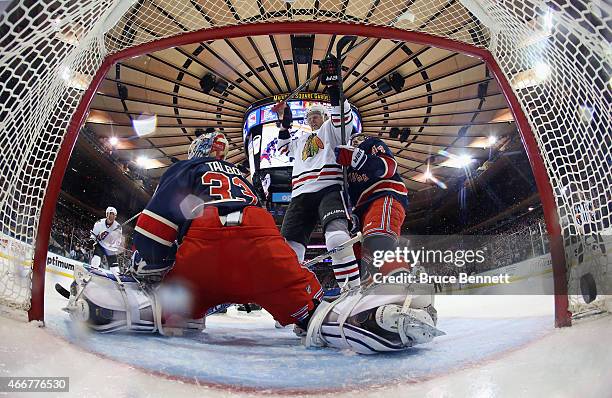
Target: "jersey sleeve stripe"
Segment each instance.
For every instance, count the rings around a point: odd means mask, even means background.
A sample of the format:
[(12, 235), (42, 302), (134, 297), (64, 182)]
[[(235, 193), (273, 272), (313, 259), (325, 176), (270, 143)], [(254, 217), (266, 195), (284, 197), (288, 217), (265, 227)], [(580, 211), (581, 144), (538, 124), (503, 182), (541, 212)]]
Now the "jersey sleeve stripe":
[(152, 218), (174, 229), (174, 230), (178, 230), (178, 225), (172, 222), (161, 216), (154, 213), (149, 210), (146, 209), (141, 213), (147, 215)]
[(385, 164), (386, 169), (384, 175), (380, 178), (386, 179), (390, 178), (396, 173), (397, 165), (396, 161), (390, 157), (383, 155), (378, 156), (382, 159)]
[(407, 190), (406, 186), (402, 183), (397, 181), (389, 180), (383, 180), (373, 185), (362, 193), (359, 198), (357, 202), (356, 206), (358, 206), (364, 202), (371, 195), (377, 192), (386, 191), (394, 192), (403, 195), (407, 195)]
[(340, 165), (336, 164), (327, 164), (321, 167), (322, 168), (308, 170), (293, 176), (292, 177), (294, 180), (303, 176), (304, 175), (308, 174), (309, 175), (313, 173), (317, 173), (325, 169), (333, 169), (338, 170), (340, 173), (342, 169)]
[(315, 179), (324, 176), (340, 176), (342, 173), (338, 171), (325, 171), (316, 174), (303, 177), (296, 179), (292, 181), (292, 186), (296, 187), (295, 186), (302, 183), (303, 182), (311, 179)]
[(159, 220), (160, 216), (156, 217), (151, 216), (152, 212), (145, 210), (138, 219), (136, 226), (142, 231), (144, 231), (158, 238), (163, 242), (172, 242), (176, 240), (178, 227), (173, 227)]
[(168, 247), (172, 246), (172, 242), (163, 239), (143, 229), (136, 225), (135, 230), (135, 231), (150, 239), (163, 245)]

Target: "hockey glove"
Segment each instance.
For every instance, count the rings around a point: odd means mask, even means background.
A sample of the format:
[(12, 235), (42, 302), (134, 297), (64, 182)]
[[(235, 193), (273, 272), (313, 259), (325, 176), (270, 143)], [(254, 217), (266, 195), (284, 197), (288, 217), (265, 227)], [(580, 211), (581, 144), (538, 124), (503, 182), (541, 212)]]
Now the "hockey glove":
[(323, 85), (330, 86), (337, 86), (339, 81), (338, 70), (338, 60), (332, 55), (330, 55), (321, 61), (320, 65), (321, 73), (320, 80)]
[(366, 153), (361, 149), (346, 145), (338, 145), (334, 150), (336, 155), (336, 159), (337, 163), (343, 166), (352, 166), (355, 170), (359, 170), (365, 163), (367, 159)]
[(293, 119), (292, 112), (289, 106), (287, 104), (284, 108), (283, 115), (282, 114), (281, 124), (282, 128), (288, 130), (292, 125)]
[(129, 269), (130, 273), (134, 275), (138, 275), (139, 273), (147, 264), (140, 254), (138, 250), (135, 250), (131, 258), (131, 263)]

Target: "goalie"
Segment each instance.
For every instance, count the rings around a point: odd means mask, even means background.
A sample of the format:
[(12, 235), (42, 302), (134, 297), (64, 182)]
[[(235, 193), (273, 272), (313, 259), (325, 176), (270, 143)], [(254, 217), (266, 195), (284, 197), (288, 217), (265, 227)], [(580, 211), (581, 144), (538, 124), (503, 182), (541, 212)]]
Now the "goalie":
[[(321, 303), (322, 289), (314, 274), (299, 263), (294, 252), (281, 236), (270, 214), (260, 207), (251, 185), (233, 164), (223, 161), (227, 153), (228, 143), (223, 134), (211, 133), (199, 137), (192, 143), (187, 160), (173, 164), (162, 178), (156, 192), (137, 222), (134, 239), (136, 249), (132, 261), (131, 271), (134, 276), (119, 276), (100, 270), (77, 268), (67, 307), (73, 319), (85, 321), (92, 329), (102, 332), (124, 330), (159, 333), (169, 335), (197, 332), (204, 328), (204, 318), (209, 309), (223, 303), (258, 303), (284, 325), (293, 323), (306, 334), (306, 345), (351, 348), (358, 352), (369, 353), (400, 350), (427, 341), (440, 334), (426, 308), (431, 305), (431, 295), (425, 295), (422, 301), (412, 299), (412, 295), (386, 296), (364, 296), (357, 290), (347, 291), (333, 303)], [(328, 337), (327, 329), (337, 330), (342, 339)]]

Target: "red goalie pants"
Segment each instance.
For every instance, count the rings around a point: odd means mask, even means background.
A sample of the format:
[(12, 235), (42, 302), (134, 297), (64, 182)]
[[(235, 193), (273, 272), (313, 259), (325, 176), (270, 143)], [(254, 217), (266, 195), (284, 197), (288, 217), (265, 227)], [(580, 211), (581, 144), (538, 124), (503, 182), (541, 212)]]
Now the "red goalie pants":
[(322, 289), (314, 274), (299, 263), (295, 253), (280, 234), (272, 216), (262, 208), (247, 205), (243, 211), (242, 223), (238, 226), (222, 226), (216, 207), (207, 207), (203, 215), (193, 221), (177, 253), (175, 265), (163, 281), (183, 284), (189, 289), (192, 299), (192, 317), (201, 318), (208, 308), (224, 303), (257, 303), (271, 313), (277, 321), (284, 325), (302, 321), (314, 307), (313, 299), (322, 297)]

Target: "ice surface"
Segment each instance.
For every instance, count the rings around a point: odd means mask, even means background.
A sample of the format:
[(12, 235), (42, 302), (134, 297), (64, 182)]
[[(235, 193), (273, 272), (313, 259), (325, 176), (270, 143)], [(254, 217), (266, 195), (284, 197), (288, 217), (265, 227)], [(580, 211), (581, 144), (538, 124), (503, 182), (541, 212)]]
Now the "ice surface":
[(491, 397), (503, 396), (612, 397), (612, 317), (589, 320), (568, 329), (553, 329), (552, 296), (438, 296), (439, 327), (447, 333), (430, 344), (399, 354), (364, 356), (327, 349), (304, 349), (289, 328), (275, 329), (273, 319), (264, 313), (242, 314), (231, 308), (228, 314), (209, 317), (206, 332), (196, 338), (170, 338), (141, 334), (91, 334), (75, 328), (61, 308), (66, 301), (52, 289), (56, 279), (68, 284), (62, 277), (48, 275), (45, 328), (2, 318), (0, 322), (0, 376), (70, 376), (70, 396), (124, 396), (129, 397), (164, 396), (238, 396), (272, 392), (276, 395), (312, 394), (335, 392), (334, 396), (354, 396), (357, 390), (360, 396)]

